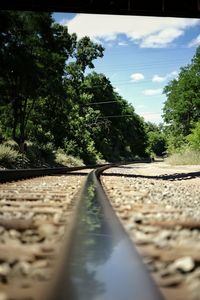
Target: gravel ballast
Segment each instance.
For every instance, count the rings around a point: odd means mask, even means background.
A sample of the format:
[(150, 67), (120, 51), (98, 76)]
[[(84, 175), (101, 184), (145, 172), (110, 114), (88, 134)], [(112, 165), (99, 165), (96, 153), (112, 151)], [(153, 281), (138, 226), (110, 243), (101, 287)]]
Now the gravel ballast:
[(60, 257), (62, 250), (65, 233), (70, 225), (72, 219), (74, 207), (76, 206), (76, 200), (74, 197), (86, 177), (76, 174), (68, 176), (50, 176), (34, 178), (0, 185), (0, 241), (0, 300), (24, 300), (41, 299), (42, 292), (49, 288), (48, 283), (55, 278), (55, 270), (57, 261)]
[(160, 287), (166, 299), (195, 300), (200, 300), (200, 195), (200, 166), (180, 166), (172, 167), (162, 162), (148, 164), (138, 164), (128, 165), (110, 169), (104, 172), (102, 179), (103, 184), (113, 207), (120, 219), (142, 256), (144, 261), (157, 283)]

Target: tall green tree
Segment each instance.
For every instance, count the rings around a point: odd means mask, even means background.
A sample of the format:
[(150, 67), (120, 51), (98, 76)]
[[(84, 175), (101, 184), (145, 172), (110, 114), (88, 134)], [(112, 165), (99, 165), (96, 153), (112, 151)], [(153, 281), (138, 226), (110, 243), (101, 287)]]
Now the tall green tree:
[(89, 105), (94, 109), (100, 112), (93, 124), (94, 128), (98, 128), (98, 135), (96, 135), (95, 129), (93, 136), (96, 147), (103, 155), (105, 159), (110, 160), (115, 159), (115, 160), (126, 157), (133, 158), (134, 155), (144, 155), (146, 138), (144, 128), (144, 124), (141, 118), (134, 112), (134, 108), (118, 94), (114, 90), (109, 80), (104, 74), (98, 74), (94, 72), (85, 77), (83, 85), (83, 90), (90, 95), (88, 106)]
[(150, 155), (163, 156), (167, 148), (166, 140), (166, 136), (163, 129), (163, 124), (156, 125), (156, 124), (150, 122), (146, 122), (145, 125), (145, 130), (147, 135), (148, 143), (147, 151)]
[(165, 88), (164, 91), (167, 97), (167, 99), (164, 105), (163, 114), (164, 119), (167, 124), (170, 131), (177, 137), (181, 135), (185, 136), (189, 134), (194, 123), (200, 119), (200, 47), (198, 47), (195, 55), (192, 60), (191, 64), (189, 64), (185, 67), (181, 68), (178, 78), (171, 81), (169, 83)]
[(0, 112), (1, 119), (0, 124), (1, 128), (0, 133), (13, 138), (20, 146), (21, 151), (24, 152), (24, 142), (26, 138), (40, 145), (49, 144), (56, 149), (60, 147), (70, 154), (81, 157), (86, 163), (95, 162), (99, 157), (108, 160), (118, 160), (124, 158), (132, 158), (136, 155), (145, 155), (146, 135), (143, 121), (135, 112), (133, 107), (115, 91), (108, 78), (103, 74), (92, 73), (88, 74), (89, 69), (94, 69), (94, 59), (103, 57), (104, 48), (100, 45), (93, 42), (87, 37), (78, 40), (75, 34), (70, 35), (66, 27), (55, 23), (50, 13), (17, 12), (1, 11), (0, 17), (3, 22), (0, 23)]
[(29, 119), (37, 100), (41, 97), (46, 97), (50, 94), (56, 98), (60, 89), (64, 72), (65, 62), (73, 51), (75, 40), (75, 36), (68, 35), (67, 28), (54, 23), (50, 13), (16, 12), (2, 11), (0, 17), (2, 19), (0, 31), (0, 99), (2, 104), (6, 107), (9, 114), (4, 120), (5, 126), (10, 122), (12, 125), (12, 138), (19, 143), (21, 149), (23, 152), (23, 147), (26, 136), (26, 130)]

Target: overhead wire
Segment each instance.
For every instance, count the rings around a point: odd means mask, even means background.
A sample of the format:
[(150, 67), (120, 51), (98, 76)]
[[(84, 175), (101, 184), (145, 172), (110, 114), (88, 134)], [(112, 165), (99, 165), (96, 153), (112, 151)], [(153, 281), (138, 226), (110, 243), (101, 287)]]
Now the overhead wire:
[(103, 101), (101, 102), (94, 102), (85, 104), (85, 106), (98, 105), (102, 104), (115, 103), (119, 103), (119, 101)]

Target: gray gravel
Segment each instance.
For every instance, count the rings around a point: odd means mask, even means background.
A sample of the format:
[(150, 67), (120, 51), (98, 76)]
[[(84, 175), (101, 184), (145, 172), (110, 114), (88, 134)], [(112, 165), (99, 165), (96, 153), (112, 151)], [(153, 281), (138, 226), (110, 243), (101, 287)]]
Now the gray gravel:
[(57, 260), (61, 252), (65, 231), (69, 227), (74, 206), (76, 205), (74, 197), (78, 189), (84, 180), (84, 176), (74, 175), (72, 176), (48, 176), (40, 178), (29, 179), (11, 183), (0, 185), (0, 288), (0, 299), (12, 300), (39, 299), (40, 288), (56, 275), (54, 270)]
[(200, 166), (181, 166), (173, 167), (169, 166), (164, 163), (156, 163), (152, 164), (135, 164), (107, 170), (105, 175), (102, 180), (109, 197), (115, 210), (137, 247), (139, 252), (143, 255), (144, 261), (157, 282), (160, 286), (163, 293), (167, 299), (200, 300), (200, 208)]

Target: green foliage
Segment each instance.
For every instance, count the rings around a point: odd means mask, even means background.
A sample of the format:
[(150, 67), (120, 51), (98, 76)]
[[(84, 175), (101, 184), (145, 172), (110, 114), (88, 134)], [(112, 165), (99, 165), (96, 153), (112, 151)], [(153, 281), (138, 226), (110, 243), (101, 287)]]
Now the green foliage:
[(109, 80), (104, 74), (98, 74), (94, 72), (85, 77), (82, 87), (84, 93), (88, 93), (90, 95), (88, 105), (92, 107), (96, 111), (96, 115), (91, 121), (89, 125), (91, 129), (90, 128), (91, 135), (95, 143), (95, 147), (100, 151), (105, 159), (110, 161), (124, 159), (124, 158), (129, 159), (133, 158), (137, 154), (142, 156), (145, 155), (146, 137), (143, 120), (134, 112), (134, 108), (118, 94), (114, 90)]
[(84, 37), (78, 41), (75, 54), (76, 60), (77, 65), (80, 66), (81, 70), (84, 72), (86, 68), (86, 67), (93, 68), (94, 68), (93, 62), (92, 61), (97, 58), (99, 57), (103, 57), (103, 54), (104, 48), (100, 45), (92, 42), (89, 37)]
[(164, 135), (161, 133), (153, 132), (149, 132), (148, 134), (148, 138), (150, 150), (150, 152), (152, 152), (157, 156), (162, 156), (166, 150), (166, 141)]
[(199, 150), (200, 152), (200, 121), (196, 123), (194, 128), (192, 129), (192, 133), (187, 136), (186, 138), (189, 142), (192, 149), (197, 150)]
[[(184, 138), (190, 134), (194, 123), (198, 122), (200, 118), (200, 52), (200, 47), (198, 47), (195, 55), (190, 64), (182, 68), (177, 79), (172, 80), (165, 88), (164, 91), (167, 97), (164, 107), (163, 112), (164, 112), (163, 116), (165, 121), (168, 125), (167, 130), (169, 137), (169, 147), (173, 148), (182, 147), (184, 143), (187, 143), (187, 139)], [(194, 139), (190, 135), (189, 139)]]
[(2, 144), (9, 147), (11, 148), (11, 149), (16, 151), (19, 152), (19, 146), (15, 141), (10, 139), (11, 140), (7, 140)]
[(19, 162), (21, 158), (21, 153), (20, 155), (19, 151), (13, 149), (11, 146), (2, 144), (0, 146), (0, 165), (1, 167), (12, 168), (14, 166), (16, 167), (18, 162)]
[(27, 158), (29, 167), (50, 165), (54, 163), (55, 158), (54, 149), (53, 145), (51, 143), (43, 144), (39, 144), (35, 143), (28, 141), (30, 142), (26, 142), (26, 150), (25, 155)]
[(18, 144), (17, 148), (22, 154), (23, 166), (40, 166), (58, 163), (68, 164), (70, 155), (79, 157), (86, 163), (95, 163), (103, 160), (116, 161), (123, 159), (133, 159), (136, 155), (145, 156), (145, 149), (147, 145), (147, 136), (144, 126), (144, 121), (136, 114), (132, 105), (115, 92), (109, 80), (104, 74), (90, 73), (85, 71), (94, 68), (94, 60), (103, 57), (104, 48), (99, 44), (95, 43), (88, 37), (84, 37), (78, 40), (76, 34), (69, 34), (67, 27), (56, 23), (50, 13), (43, 13), (8, 11), (0, 11), (0, 17), (2, 21), (0, 25), (0, 97), (1, 101), (0, 110), (0, 138), (2, 142), (11, 138)]
[(156, 155), (157, 156), (163, 156), (165, 152), (167, 147), (166, 142), (166, 137), (162, 129), (162, 125), (157, 125), (150, 122), (148, 122), (145, 124), (145, 128), (148, 139), (148, 143), (147, 152), (148, 153), (152, 156)]
[(8, 119), (12, 127), (12, 138), (19, 143), (21, 149), (23, 152), (23, 144), (27, 136), (26, 128), (32, 112), (40, 96), (56, 95), (57, 91), (59, 96), (62, 91), (62, 77), (64, 73), (65, 60), (70, 56), (73, 50), (74, 40), (75, 37), (69, 35), (66, 28), (58, 24), (54, 24), (53, 20), (50, 13), (16, 12), (2, 11), (0, 16), (3, 21), (0, 29), (0, 63), (1, 67), (0, 74), (0, 92), (1, 100), (6, 107), (7, 113), (9, 113), (9, 118), (7, 119), (5, 113), (3, 120), (8, 127)]
[(82, 160), (76, 156), (76, 157), (69, 155), (66, 154), (64, 150), (59, 148), (56, 152), (56, 157), (55, 162), (59, 165), (71, 167), (74, 166), (84, 166), (84, 164)]
[(188, 147), (188, 144), (186, 139), (182, 134), (178, 135), (174, 135), (173, 132), (172, 133), (168, 133), (166, 137), (167, 141), (167, 149), (168, 153), (172, 154), (173, 153), (179, 152)]

